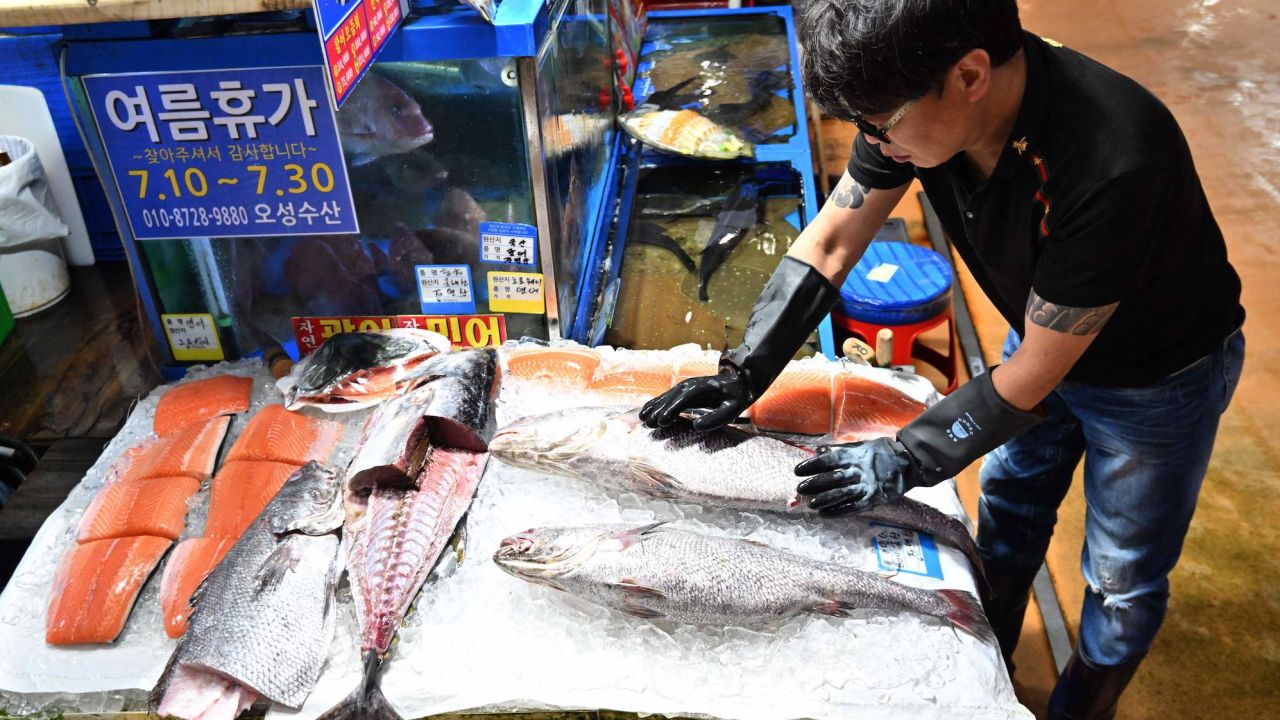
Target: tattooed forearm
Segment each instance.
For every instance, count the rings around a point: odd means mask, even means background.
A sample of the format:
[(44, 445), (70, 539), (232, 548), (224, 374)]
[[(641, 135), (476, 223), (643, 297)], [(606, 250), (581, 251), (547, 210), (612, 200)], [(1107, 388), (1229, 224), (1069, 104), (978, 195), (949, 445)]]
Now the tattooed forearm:
[(846, 173), (841, 179), (831, 194), (831, 200), (837, 207), (847, 209), (856, 209), (862, 206), (870, 187), (863, 186), (856, 182)]
[(1114, 312), (1118, 303), (1098, 307), (1078, 308), (1051, 303), (1038, 296), (1033, 290), (1029, 297), (1026, 309), (1026, 316), (1031, 323), (1059, 332), (1080, 336), (1092, 335), (1099, 332)]

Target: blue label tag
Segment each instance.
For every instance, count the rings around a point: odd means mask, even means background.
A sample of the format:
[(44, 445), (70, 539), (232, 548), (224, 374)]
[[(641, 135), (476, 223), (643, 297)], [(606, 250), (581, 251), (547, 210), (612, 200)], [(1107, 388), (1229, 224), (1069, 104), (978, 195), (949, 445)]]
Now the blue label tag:
[(537, 265), (537, 230), (534, 226), (522, 224), (495, 222), (484, 222), (479, 224), (480, 240), (480, 261), (485, 263), (508, 264), (532, 266)]
[(133, 236), (138, 239), (344, 234), (359, 233), (359, 229), (333, 112), (329, 104), (322, 68), (309, 66), (83, 77), (84, 85)]
[(873, 521), (870, 525), (877, 530), (873, 540), (876, 551), (879, 570), (907, 573), (943, 580), (943, 574), (935, 540), (931, 534)]
[(476, 310), (476, 301), (470, 265), (416, 265), (415, 269), (422, 313), (428, 315), (473, 314)]

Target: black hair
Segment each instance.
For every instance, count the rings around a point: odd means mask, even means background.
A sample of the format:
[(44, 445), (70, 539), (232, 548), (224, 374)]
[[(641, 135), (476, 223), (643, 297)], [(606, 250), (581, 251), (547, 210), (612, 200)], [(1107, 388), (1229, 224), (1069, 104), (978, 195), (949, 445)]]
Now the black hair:
[(902, 103), (941, 90), (944, 74), (967, 53), (977, 48), (987, 51), (995, 67), (1011, 59), (1022, 46), (1022, 35), (1016, 0), (805, 0), (798, 26), (803, 52), (802, 67), (804, 86), (825, 113), (848, 120), (853, 115), (873, 115), (891, 111)]

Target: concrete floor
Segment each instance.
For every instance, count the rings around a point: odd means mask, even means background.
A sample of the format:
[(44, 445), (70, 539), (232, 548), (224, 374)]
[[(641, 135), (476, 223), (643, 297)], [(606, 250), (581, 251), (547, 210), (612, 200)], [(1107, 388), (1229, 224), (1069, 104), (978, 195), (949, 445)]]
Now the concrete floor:
[[(1276, 493), (1280, 485), (1280, 437), (1268, 430), (1280, 425), (1280, 188), (1280, 6), (1272, 0), (1023, 0), (1020, 5), (1026, 28), (1059, 41), (1141, 81), (1171, 108), (1186, 133), (1211, 204), (1227, 239), (1231, 260), (1243, 278), (1248, 348), (1245, 371), (1231, 407), (1223, 418), (1213, 459), (1179, 566), (1174, 571), (1168, 617), (1155, 645), (1120, 706), (1119, 720), (1274, 717), (1280, 704), (1280, 542)], [(1084, 517), (1083, 493), (1078, 479), (1064, 504), (1047, 562), (1074, 638), (1084, 591), (1079, 569)], [(1053, 679), (1053, 667), (1037, 616), (1029, 619), (1019, 651), (1017, 684), (1023, 702), (1041, 717)], [(988, 359), (995, 360), (1007, 326), (962, 271), (962, 279)], [(961, 493), (972, 510), (977, 493), (975, 467), (961, 477)]]

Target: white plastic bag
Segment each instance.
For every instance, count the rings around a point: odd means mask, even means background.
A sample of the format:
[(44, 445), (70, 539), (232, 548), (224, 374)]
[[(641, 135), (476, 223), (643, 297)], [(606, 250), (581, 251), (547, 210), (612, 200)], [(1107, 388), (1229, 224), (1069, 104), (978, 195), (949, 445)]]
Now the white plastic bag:
[(43, 167), (32, 143), (21, 137), (0, 135), (0, 150), (9, 156), (11, 163), (0, 168), (0, 282), (15, 316), (20, 317), (46, 308), (65, 296), (69, 287), (69, 279), (62, 248), (62, 240), (70, 231), (58, 215)]

